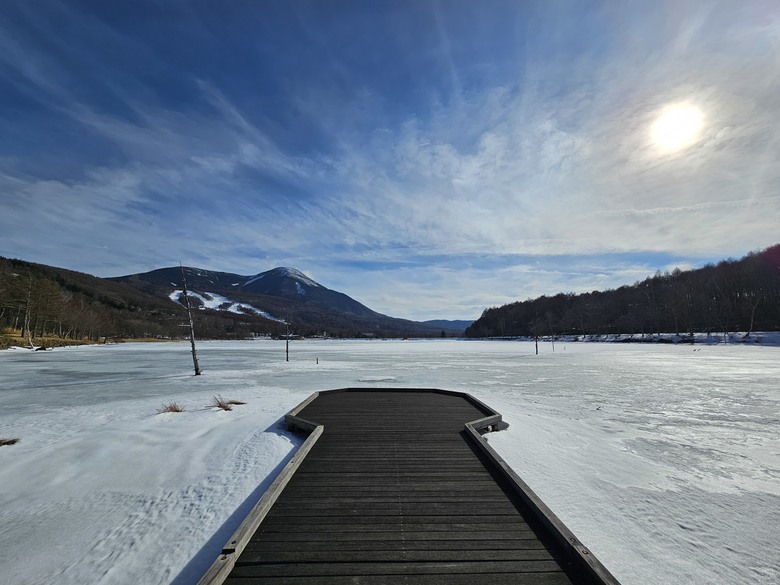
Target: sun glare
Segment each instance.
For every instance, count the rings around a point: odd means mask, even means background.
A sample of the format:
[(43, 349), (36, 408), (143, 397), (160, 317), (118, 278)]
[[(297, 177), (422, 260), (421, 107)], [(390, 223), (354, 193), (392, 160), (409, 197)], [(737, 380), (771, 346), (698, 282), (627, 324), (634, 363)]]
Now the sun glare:
[(690, 104), (676, 104), (664, 108), (652, 126), (651, 135), (654, 143), (663, 150), (669, 152), (677, 151), (690, 146), (699, 140), (703, 119), (703, 115), (700, 109)]

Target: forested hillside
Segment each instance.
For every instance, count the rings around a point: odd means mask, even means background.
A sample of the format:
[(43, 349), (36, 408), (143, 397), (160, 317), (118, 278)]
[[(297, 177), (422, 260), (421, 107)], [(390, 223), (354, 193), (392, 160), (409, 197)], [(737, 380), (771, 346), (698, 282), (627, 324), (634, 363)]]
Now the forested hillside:
[[(186, 316), (183, 308), (167, 299), (143, 292), (132, 286), (64, 269), (0, 257), (0, 329), (21, 333), (21, 339), (26, 343), (44, 338), (96, 341), (107, 338), (179, 338), (183, 335)], [(281, 325), (259, 317), (212, 311), (198, 312), (196, 324), (198, 335), (207, 338), (244, 338), (254, 334), (281, 332)]]
[(672, 333), (683, 335), (695, 332), (744, 332), (780, 330), (780, 244), (757, 253), (751, 253), (739, 260), (727, 260), (695, 270), (658, 273), (640, 282), (613, 290), (580, 294), (562, 293), (488, 309), (465, 331), (468, 337), (631, 334)]

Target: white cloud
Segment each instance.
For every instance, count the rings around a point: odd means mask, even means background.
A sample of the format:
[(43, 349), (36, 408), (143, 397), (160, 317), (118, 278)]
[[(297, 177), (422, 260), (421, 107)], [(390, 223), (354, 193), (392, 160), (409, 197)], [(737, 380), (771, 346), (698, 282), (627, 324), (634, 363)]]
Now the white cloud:
[[(311, 267), (372, 308), (393, 314), (453, 318), (477, 315), (485, 306), (559, 290), (583, 290), (621, 284), (655, 271), (652, 266), (604, 267), (572, 273), (538, 264), (483, 269), (459, 265), (467, 257), (557, 256), (644, 252), (683, 257), (735, 256), (776, 242), (780, 207), (780, 134), (776, 88), (780, 75), (780, 21), (775, 14), (752, 15), (751, 9), (729, 4), (732, 18), (699, 3), (677, 3), (674, 18), (667, 18), (670, 7), (637, 19), (635, 6), (612, 4), (603, 12), (617, 23), (608, 42), (571, 59), (569, 52), (538, 54), (522, 64), (517, 80), (492, 75), (472, 87), (460, 73), (451, 48), (459, 40), (437, 19), (438, 55), (451, 75), (452, 87), (430, 95), (422, 107), (397, 110), (330, 52), (325, 52), (342, 85), (286, 83), (303, 89), (288, 97), (304, 124), (289, 133), (312, 127), (323, 136), (301, 150), (282, 144), (267, 117), (240, 105), (217, 81), (199, 81), (201, 107), (171, 109), (141, 100), (142, 91), (122, 98), (132, 117), (109, 115), (80, 101), (56, 75), (56, 59), (0, 36), (8, 63), (51, 105), (121, 151), (127, 162), (88, 163), (78, 179), (51, 180), (22, 169), (14, 157), (0, 158), (0, 253), (107, 274), (145, 270), (195, 257), (206, 268), (254, 273), (278, 264)], [(663, 154), (649, 142), (649, 127), (662, 107), (680, 101), (694, 102), (705, 115), (701, 141), (681, 152)], [(333, 267), (360, 260), (404, 267), (341, 277)], [(435, 267), (418, 267), (435, 256)], [(563, 34), (550, 47), (568, 43)]]
[[(638, 250), (704, 254), (736, 252), (772, 242), (776, 235), (772, 224), (780, 210), (775, 196), (780, 170), (776, 155), (780, 130), (773, 121), (778, 113), (772, 86), (765, 79), (778, 79), (779, 65), (769, 52), (755, 50), (759, 41), (732, 33), (744, 45), (732, 47), (716, 60), (694, 50), (711, 44), (716, 33), (702, 25), (711, 15), (694, 11), (686, 25), (670, 31), (670, 47), (659, 53), (647, 55), (641, 45), (604, 62), (582, 62), (580, 67), (593, 67), (594, 80), (553, 96), (545, 92), (543, 81), (516, 94), (494, 87), (439, 108), (431, 121), (415, 118), (366, 153), (359, 143), (340, 164), (346, 176), (357, 168), (359, 180), (347, 185), (351, 196), (339, 202), (375, 220), (353, 225), (386, 242), (415, 246), (425, 253), (591, 253)], [(649, 142), (649, 128), (662, 105), (683, 98), (696, 102), (706, 114), (703, 139), (689, 149), (671, 154), (659, 153)], [(457, 122), (468, 119), (468, 135), (475, 138), (464, 145)], [(552, 63), (550, 76), (567, 78), (561, 63)], [(532, 70), (529, 81), (543, 78)]]

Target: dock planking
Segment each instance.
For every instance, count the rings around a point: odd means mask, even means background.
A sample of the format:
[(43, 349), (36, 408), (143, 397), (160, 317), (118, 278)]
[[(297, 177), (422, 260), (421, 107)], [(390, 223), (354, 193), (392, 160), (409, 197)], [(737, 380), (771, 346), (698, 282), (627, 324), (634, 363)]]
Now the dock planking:
[(536, 585), (595, 583), (619, 583), (486, 444), (479, 432), (500, 422), (498, 413), (466, 394), (436, 390), (345, 389), (318, 393), (286, 417), (292, 427), (314, 432), (285, 477), (275, 482), (247, 520), (200, 583), (212, 585), (366, 583), (455, 584), (487, 579), (491, 582)]

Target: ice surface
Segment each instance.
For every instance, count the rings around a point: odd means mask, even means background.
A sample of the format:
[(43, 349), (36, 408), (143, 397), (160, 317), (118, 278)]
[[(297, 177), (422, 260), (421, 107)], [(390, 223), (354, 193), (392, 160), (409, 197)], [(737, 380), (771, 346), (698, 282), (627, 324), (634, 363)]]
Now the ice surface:
[[(21, 437), (19, 444), (0, 448), (0, 579), (8, 583), (191, 584), (197, 580), (300, 441), (278, 425), (282, 415), (315, 390), (345, 387), (438, 387), (469, 392), (501, 412), (510, 429), (488, 435), (490, 443), (625, 585), (673, 583), (780, 583), (780, 451), (780, 349), (775, 347), (611, 345), (582, 343), (543, 345), (537, 357), (530, 343), (467, 341), (297, 341), (290, 344), (290, 362), (285, 362), (284, 342), (251, 341), (199, 343), (203, 376), (193, 377), (187, 344), (133, 344), (60, 349), (50, 352), (0, 351), (0, 437)], [(228, 413), (207, 407), (215, 394), (248, 402)], [(173, 400), (185, 406), (185, 413), (156, 414), (159, 406)]]

